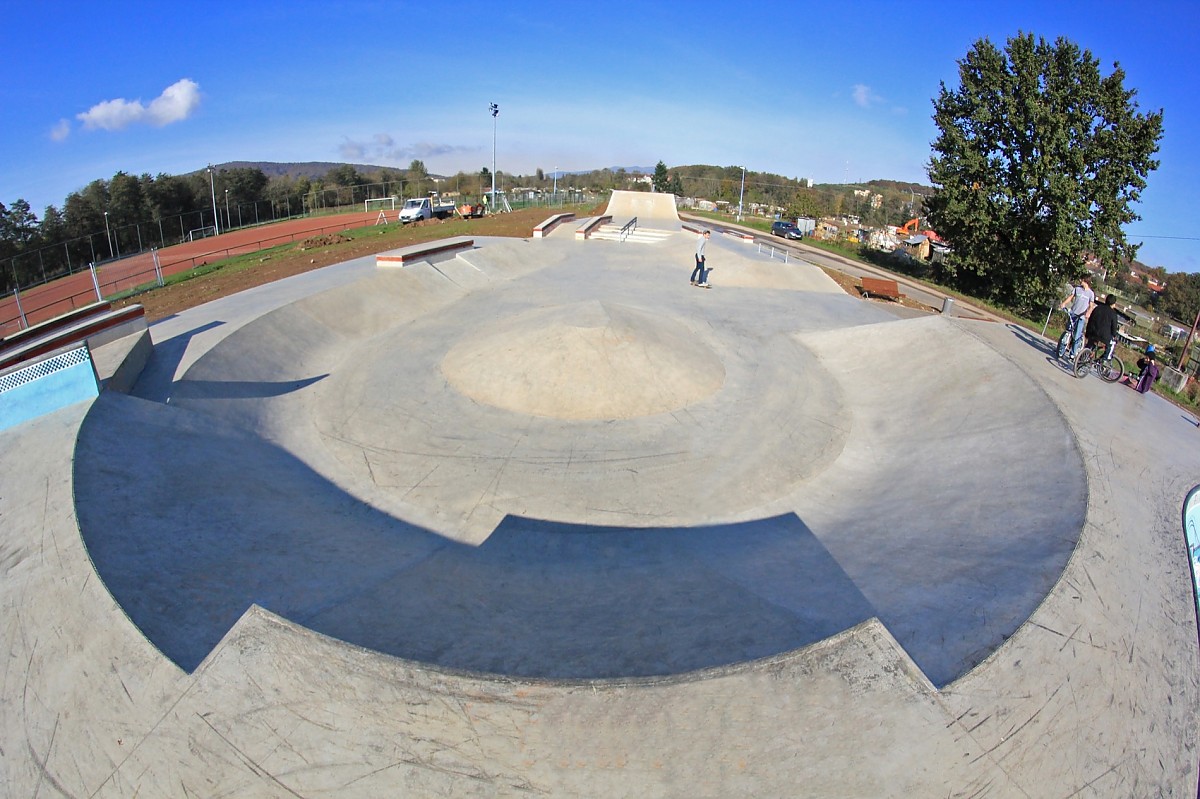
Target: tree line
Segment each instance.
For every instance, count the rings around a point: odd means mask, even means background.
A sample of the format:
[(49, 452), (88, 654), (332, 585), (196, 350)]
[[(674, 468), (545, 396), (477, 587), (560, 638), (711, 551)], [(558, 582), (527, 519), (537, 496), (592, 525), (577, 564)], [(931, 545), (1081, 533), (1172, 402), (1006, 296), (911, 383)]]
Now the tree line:
[[(407, 169), (381, 167), (362, 171), (351, 165), (337, 165), (318, 177), (287, 175), (268, 177), (260, 167), (207, 168), (183, 175), (133, 175), (120, 171), (108, 179), (97, 179), (67, 197), (61, 206), (48, 205), (40, 219), (24, 199), (0, 207), (0, 291), (27, 287), (116, 258), (228, 229), (267, 222), (330, 208), (361, 206), (367, 198), (422, 196), (434, 190), (478, 198), (492, 189), (492, 175), (488, 168), (446, 176), (433, 176), (421, 160), (413, 160)], [(867, 224), (898, 224), (915, 213), (926, 187), (874, 180), (861, 186), (809, 185), (804, 181), (764, 172), (746, 171), (744, 185), (742, 168), (704, 165), (677, 166), (668, 172), (661, 161), (653, 177), (654, 188), (682, 196), (736, 202), (780, 208), (785, 217), (855, 214)], [(531, 175), (496, 172), (496, 188), (570, 189), (598, 193), (619, 189), (650, 190), (639, 173), (620, 168), (553, 174), (539, 168)], [(885, 197), (880, 207), (853, 195), (854, 188), (864, 188)]]

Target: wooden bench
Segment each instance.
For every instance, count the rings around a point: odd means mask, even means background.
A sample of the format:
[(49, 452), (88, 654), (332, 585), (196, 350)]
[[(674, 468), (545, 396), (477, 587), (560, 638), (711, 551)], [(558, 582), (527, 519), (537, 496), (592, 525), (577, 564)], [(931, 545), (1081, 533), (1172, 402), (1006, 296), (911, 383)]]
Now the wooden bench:
[(861, 291), (864, 297), (874, 296), (896, 301), (901, 299), (902, 295), (895, 280), (867, 277), (861, 277)]

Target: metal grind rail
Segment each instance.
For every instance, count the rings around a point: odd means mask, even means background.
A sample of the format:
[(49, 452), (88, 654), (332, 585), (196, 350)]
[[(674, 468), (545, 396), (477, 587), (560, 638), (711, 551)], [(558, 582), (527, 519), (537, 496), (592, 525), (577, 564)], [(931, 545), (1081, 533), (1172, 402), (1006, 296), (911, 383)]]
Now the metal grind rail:
[(619, 234), (619, 241), (624, 242), (633, 231), (636, 230), (638, 222), (638, 218), (635, 216), (620, 229)]

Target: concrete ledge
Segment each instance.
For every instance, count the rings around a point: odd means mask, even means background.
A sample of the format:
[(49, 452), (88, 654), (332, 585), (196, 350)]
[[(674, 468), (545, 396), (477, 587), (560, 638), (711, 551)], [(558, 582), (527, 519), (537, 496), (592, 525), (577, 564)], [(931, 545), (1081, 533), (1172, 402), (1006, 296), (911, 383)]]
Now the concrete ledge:
[(534, 238), (543, 238), (561, 223), (576, 219), (574, 212), (569, 213), (562, 213), (552, 216), (534, 228), (533, 232)]
[(701, 225), (695, 223), (685, 222), (682, 226), (682, 230), (697, 234), (702, 234), (707, 228)]
[(20, 330), (0, 339), (0, 346), (4, 349), (14, 347), (76, 324), (84, 319), (100, 315), (111, 310), (111, 304), (106, 301), (102, 301), (79, 307), (53, 318)]
[(456, 237), (449, 239), (441, 240), (415, 245), (386, 252), (376, 256), (376, 265), (380, 267), (403, 267), (419, 261), (451, 257), (461, 250), (473, 248), (474, 244), (474, 239), (463, 237)]
[(729, 237), (744, 243), (751, 243), (754, 239), (753, 235), (738, 231), (728, 230), (724, 230), (723, 234)]
[(577, 229), (574, 236), (578, 240), (585, 240), (593, 233), (605, 224), (610, 223), (613, 217), (610, 215), (605, 215), (593, 219)]
[(118, 339), (147, 329), (143, 306), (132, 305), (121, 309), (104, 311), (90, 315), (66, 327), (51, 324), (43, 334), (0, 354), (0, 371), (65, 348), (85, 342), (91, 347), (99, 347)]
[(149, 329), (144, 329), (95, 348), (91, 352), (97, 375), (100, 381), (102, 390), (112, 390), (124, 393), (130, 392), (147, 364), (153, 351), (153, 344)]

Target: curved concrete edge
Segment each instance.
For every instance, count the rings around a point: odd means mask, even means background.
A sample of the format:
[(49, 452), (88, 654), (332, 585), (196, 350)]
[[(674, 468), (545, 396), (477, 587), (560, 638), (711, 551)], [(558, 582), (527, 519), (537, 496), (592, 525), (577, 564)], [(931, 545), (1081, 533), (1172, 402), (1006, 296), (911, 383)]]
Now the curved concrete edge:
[(936, 685), (945, 685), (975, 667), (1022, 624), (1050, 590), (1070, 557), (1086, 515), (1087, 495), (1081, 461), (1066, 421), (1033, 379), (947, 318), (932, 316), (799, 335), (844, 387), (854, 423), (839, 460), (798, 491), (794, 506), (863, 592), (891, 631)]
[(1107, 796), (1190, 795), (1195, 788), (1199, 743), (1193, 719), (1200, 710), (1200, 658), (1197, 653), (1194, 603), (1178, 519), (1180, 502), (1200, 470), (1200, 450), (1186, 444), (1187, 436), (1196, 435), (1190, 415), (1158, 397), (1091, 380), (1077, 380), (1049, 361), (1051, 344), (1011, 325), (961, 321), (956, 322), (1026, 370), (1042, 387), (1070, 424), (1084, 463), (1088, 486), (1087, 516), (1074, 553), (1053, 588), (1022, 627), (981, 665), (941, 691), (943, 699), (976, 739), (1035, 795), (1050, 785), (1073, 786)]
[(3, 447), (8, 456), (0, 458), (0, 481), (5, 506), (0, 561), (0, 611), (6, 655), (0, 681), (0, 751), (3, 757), (0, 794), (31, 796), (50, 789), (65, 795), (119, 795), (109, 780), (186, 688), (187, 676), (153, 648), (127, 618), (97, 576), (79, 537), (72, 494), (71, 456), (77, 431), (90, 406), (84, 402), (3, 433)]

